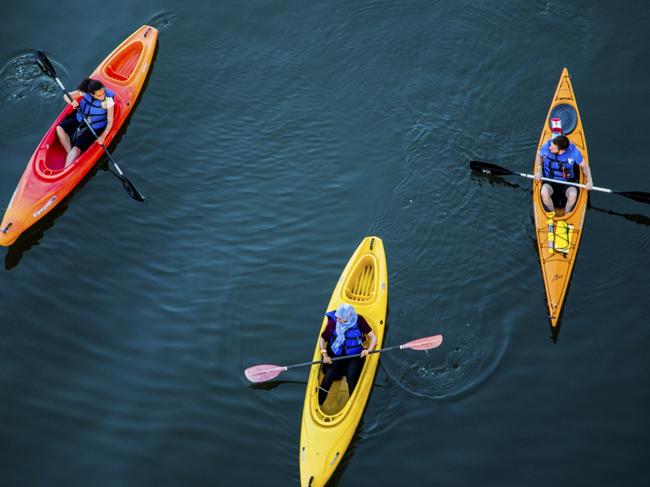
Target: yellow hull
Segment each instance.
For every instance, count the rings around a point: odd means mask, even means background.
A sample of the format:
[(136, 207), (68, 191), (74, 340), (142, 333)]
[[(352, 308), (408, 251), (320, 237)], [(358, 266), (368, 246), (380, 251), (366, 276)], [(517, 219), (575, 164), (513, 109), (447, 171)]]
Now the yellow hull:
[[(323, 487), (335, 471), (351, 441), (362, 415), (372, 387), (379, 359), (379, 354), (372, 354), (366, 358), (359, 380), (351, 397), (348, 396), (345, 378), (334, 383), (322, 408), (318, 405), (318, 389), (322, 375), (321, 366), (313, 366), (310, 372), (303, 409), (299, 458), (301, 487)], [(388, 298), (388, 275), (383, 243), (379, 237), (366, 237), (352, 256), (341, 275), (326, 310), (334, 310), (343, 302), (353, 305), (358, 313), (366, 319), (377, 337), (376, 349), (381, 347), (384, 335)], [(321, 360), (321, 353), (317, 341), (312, 360)], [(327, 323), (325, 317), (320, 328), (319, 337)]]
[[(549, 316), (552, 327), (556, 327), (558, 322), (568, 288), (574, 264), (577, 256), (588, 200), (588, 191), (580, 189), (578, 199), (574, 208), (570, 213), (563, 215), (556, 215), (553, 219), (553, 228), (558, 229), (558, 222), (563, 221), (572, 228), (569, 237), (568, 252), (549, 252), (549, 228), (548, 219), (543, 208), (540, 194), (541, 182), (535, 182), (533, 186), (533, 208), (536, 230), (539, 256), (546, 293)], [(581, 119), (572, 86), (568, 70), (564, 68), (545, 121), (538, 145), (538, 149), (552, 137), (549, 125), (549, 119), (551, 112), (556, 105), (563, 104), (571, 105), (575, 109), (577, 117), (577, 123), (575, 128), (568, 136), (571, 142), (579, 148), (584, 158), (583, 164), (589, 164), (586, 142)], [(585, 179), (581, 170), (579, 183), (585, 184)]]

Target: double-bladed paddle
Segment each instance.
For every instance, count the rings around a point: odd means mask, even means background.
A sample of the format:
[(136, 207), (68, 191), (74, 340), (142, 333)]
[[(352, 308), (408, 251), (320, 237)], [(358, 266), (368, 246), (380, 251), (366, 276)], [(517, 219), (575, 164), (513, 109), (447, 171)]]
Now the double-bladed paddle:
[[(141, 202), (146, 199), (135, 187), (132, 183), (123, 173), (104, 144), (100, 145), (117, 172), (110, 171), (121, 181), (123, 186), (127, 193), (134, 199)], [(73, 101), (62, 83), (57, 76), (54, 66), (42, 51), (37, 51), (35, 61), (38, 66), (44, 74), (55, 80), (63, 91), (66, 98), (71, 102)], [(79, 108), (75, 107), (76, 111), (80, 114), (89, 129), (95, 138), (98, 139), (98, 135), (92, 127), (85, 115), (81, 112)]]
[[(315, 361), (283, 366), (267, 364), (258, 365), (247, 368), (244, 372), (248, 380), (254, 383), (259, 383), (268, 381), (273, 379), (283, 372), (293, 368), (303, 367), (318, 364), (323, 364), (323, 360)], [(435, 335), (433, 336), (425, 337), (408, 342), (404, 344), (371, 351), (369, 354), (388, 352), (388, 351), (409, 349), (414, 350), (429, 350), (437, 347), (443, 342), (443, 335)], [(359, 357), (362, 354), (356, 354), (352, 355), (343, 356), (331, 358), (333, 361), (343, 360), (355, 357)]]
[[(501, 176), (514, 175), (530, 179), (535, 179), (535, 176), (530, 174), (515, 172), (503, 167), (490, 163), (478, 161), (470, 161), (470, 165), (471, 169), (488, 175), (494, 175)], [(593, 186), (590, 190), (612, 194), (616, 194), (643, 203), (650, 204), (650, 193), (638, 191), (618, 191), (611, 189)], [(542, 177), (541, 180), (586, 189), (586, 185), (567, 181), (563, 181)]]

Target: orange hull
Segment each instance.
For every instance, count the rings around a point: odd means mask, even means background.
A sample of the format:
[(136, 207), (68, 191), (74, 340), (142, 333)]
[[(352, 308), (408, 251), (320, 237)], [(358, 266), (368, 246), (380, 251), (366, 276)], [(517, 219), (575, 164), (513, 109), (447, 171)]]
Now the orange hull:
[[(74, 163), (63, 169), (66, 154), (56, 135), (56, 126), (74, 110), (67, 105), (42, 139), (27, 165), (12, 197), (0, 226), (0, 245), (10, 246), (21, 234), (54, 209), (75, 188), (103, 155), (103, 150), (97, 143), (93, 143)], [(114, 124), (105, 139), (105, 146), (110, 144), (126, 120), (137, 99), (149, 71), (157, 40), (158, 32), (155, 28), (144, 25), (121, 44), (106, 58), (89, 77), (100, 81), (115, 94)]]
[[(588, 191), (580, 190), (577, 202), (574, 208), (570, 213), (553, 217), (553, 228), (558, 229), (558, 222), (563, 221), (573, 227), (567, 252), (550, 251), (548, 218), (545, 213), (543, 208), (540, 194), (541, 182), (535, 182), (533, 186), (533, 208), (536, 230), (538, 250), (546, 293), (549, 316), (552, 327), (556, 327), (558, 322), (568, 288), (574, 264), (577, 256), (588, 200)], [(583, 164), (589, 164), (586, 142), (581, 119), (572, 86), (568, 70), (564, 68), (549, 110), (538, 144), (538, 149), (551, 138), (551, 131), (549, 127), (549, 119), (551, 112), (556, 105), (567, 104), (575, 108), (577, 119), (576, 127), (568, 136), (571, 142), (579, 148), (585, 158)], [(579, 183), (585, 184), (585, 179), (581, 170)]]

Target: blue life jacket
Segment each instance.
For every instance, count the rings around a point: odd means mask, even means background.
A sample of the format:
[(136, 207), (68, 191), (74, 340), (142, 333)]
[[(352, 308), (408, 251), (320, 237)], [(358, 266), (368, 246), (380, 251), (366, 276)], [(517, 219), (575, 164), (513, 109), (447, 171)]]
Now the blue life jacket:
[[(97, 131), (103, 128), (107, 125), (107, 110), (102, 107), (102, 102), (96, 99), (87, 93), (84, 93), (80, 101), (79, 106), (80, 111), (85, 115), (94, 130)], [(106, 97), (115, 97), (114, 93), (106, 88)], [(78, 122), (83, 122), (83, 118), (79, 112), (76, 113), (76, 118)]]
[(568, 148), (561, 154), (554, 154), (549, 151), (550, 144), (549, 140), (540, 150), (543, 160), (543, 176), (549, 178), (566, 181), (577, 181), (578, 178), (575, 166), (576, 163), (581, 163), (583, 159), (582, 155), (574, 144), (570, 144)]
[[(337, 356), (359, 354), (363, 349), (362, 341), (363, 335), (357, 321), (357, 324), (346, 331), (345, 336), (346, 338), (341, 348), (341, 352)], [(326, 316), (334, 320), (335, 325), (337, 322), (335, 315), (336, 311), (326, 312)], [(336, 338), (336, 326), (332, 335), (329, 341), (330, 349), (332, 344)]]

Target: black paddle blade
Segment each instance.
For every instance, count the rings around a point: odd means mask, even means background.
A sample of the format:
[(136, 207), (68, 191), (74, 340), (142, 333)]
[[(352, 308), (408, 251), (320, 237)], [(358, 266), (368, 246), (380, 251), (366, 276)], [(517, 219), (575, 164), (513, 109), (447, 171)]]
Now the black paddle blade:
[(650, 193), (637, 191), (625, 192), (615, 191), (613, 192), (617, 194), (631, 199), (643, 203), (650, 204)]
[(52, 78), (56, 78), (56, 72), (53, 65), (47, 57), (44, 52), (40, 51), (36, 51), (36, 56), (35, 61), (39, 68), (48, 76)]
[(137, 201), (141, 202), (145, 202), (145, 197), (139, 192), (126, 176), (122, 176), (121, 179), (124, 188), (129, 195), (130, 196)]
[(472, 170), (485, 174), (490, 175), (511, 175), (516, 174), (511, 171), (507, 169), (497, 165), (480, 161), (470, 161), (470, 166)]

